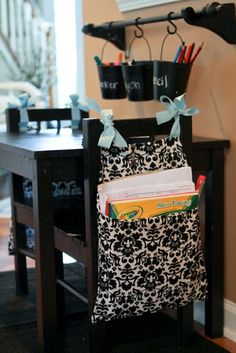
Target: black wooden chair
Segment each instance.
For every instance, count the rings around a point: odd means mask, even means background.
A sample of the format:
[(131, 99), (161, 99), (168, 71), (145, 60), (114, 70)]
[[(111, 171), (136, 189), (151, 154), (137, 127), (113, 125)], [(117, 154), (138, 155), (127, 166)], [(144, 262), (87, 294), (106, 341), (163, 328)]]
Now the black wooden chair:
[[(41, 108), (43, 109), (35, 108), (27, 109), (29, 120), (29, 131), (34, 130), (36, 132), (40, 132), (42, 123), (46, 123), (43, 130), (52, 128), (50, 129), (56, 128), (58, 134), (62, 126), (62, 121), (68, 122), (68, 129), (71, 125), (71, 121), (72, 117), (70, 108)], [(7, 131), (11, 133), (20, 132), (19, 124), (20, 122), (20, 111), (15, 108), (10, 108), (6, 110), (6, 123)], [(78, 126), (78, 130), (82, 130), (82, 120), (84, 117), (88, 117), (88, 113), (84, 111), (81, 111), (81, 119)]]
[[(87, 255), (87, 276), (88, 298), (88, 305), (90, 325), (89, 324), (90, 332), (90, 353), (107, 352), (111, 326), (108, 322), (92, 323), (90, 319), (93, 311), (97, 291), (98, 279), (98, 273), (97, 264), (98, 256), (97, 252), (98, 242), (97, 216), (96, 201), (100, 167), (100, 149), (97, 145), (103, 126), (98, 119), (83, 119), (83, 135), (84, 157), (84, 173), (85, 207), (86, 233)], [(127, 119), (115, 120), (115, 127), (128, 142), (143, 141), (155, 135), (169, 135), (173, 121), (157, 126), (155, 118), (146, 118), (144, 119)], [(191, 303), (177, 310), (178, 324), (180, 334), (179, 337), (179, 344), (183, 347), (190, 345), (192, 343), (193, 327), (193, 306)], [(191, 117), (180, 117), (181, 129), (181, 141), (188, 160), (188, 165), (191, 166), (192, 156), (192, 121)], [(122, 319), (122, 326), (125, 327), (125, 320)]]

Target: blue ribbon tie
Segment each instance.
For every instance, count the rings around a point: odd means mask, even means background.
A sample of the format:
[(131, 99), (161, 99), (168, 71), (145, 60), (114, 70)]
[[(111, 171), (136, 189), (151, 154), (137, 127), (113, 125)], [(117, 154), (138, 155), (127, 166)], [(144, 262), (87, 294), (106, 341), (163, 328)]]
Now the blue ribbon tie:
[(196, 107), (188, 108), (187, 109), (186, 104), (184, 99), (185, 93), (180, 96), (176, 97), (173, 101), (168, 97), (164, 95), (160, 97), (160, 102), (165, 106), (166, 110), (156, 113), (156, 116), (157, 124), (160, 125), (169, 121), (173, 118), (174, 118), (174, 122), (172, 128), (170, 132), (170, 138), (175, 137), (179, 137), (180, 135), (180, 116), (193, 116), (199, 113), (199, 111)]
[(34, 102), (30, 100), (30, 96), (26, 93), (24, 93), (18, 96), (19, 101), (19, 105), (10, 103), (8, 103), (8, 108), (15, 108), (19, 109), (20, 114), (20, 118), (19, 127), (20, 132), (26, 132), (28, 129), (28, 124), (29, 120), (27, 108), (33, 106)]
[(100, 120), (103, 125), (104, 125), (104, 129), (100, 136), (98, 143), (98, 146), (106, 148), (110, 148), (112, 143), (116, 146), (120, 148), (125, 147), (127, 147), (127, 143), (121, 135), (114, 126), (113, 117), (113, 113), (111, 109), (106, 109), (108, 110), (101, 110), (100, 115)]
[(95, 100), (91, 98), (87, 98), (88, 105), (89, 109), (94, 110), (100, 115), (100, 120), (103, 125), (104, 125), (104, 129), (100, 136), (98, 143), (98, 146), (105, 148), (110, 148), (112, 143), (116, 146), (121, 148), (123, 147), (127, 147), (127, 144), (125, 140), (122, 136), (117, 130), (114, 126), (113, 117), (113, 112), (111, 109), (107, 109), (101, 110), (100, 106), (99, 105)]
[(88, 112), (88, 105), (83, 104), (79, 102), (79, 95), (75, 94), (71, 94), (73, 95), (70, 95), (71, 103), (71, 113), (72, 119), (71, 126), (72, 130), (77, 130), (79, 127), (80, 122), (81, 118), (81, 110)]

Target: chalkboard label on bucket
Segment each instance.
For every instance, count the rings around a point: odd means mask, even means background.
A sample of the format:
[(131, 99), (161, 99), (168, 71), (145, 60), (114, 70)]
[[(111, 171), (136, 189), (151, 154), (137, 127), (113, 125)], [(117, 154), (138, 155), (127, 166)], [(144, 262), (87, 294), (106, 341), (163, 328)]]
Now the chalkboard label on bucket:
[(153, 85), (155, 85), (161, 87), (168, 88), (168, 76), (166, 75), (164, 75), (160, 77), (155, 77), (154, 75), (153, 80)]
[(126, 98), (126, 91), (123, 78), (121, 67), (120, 65), (109, 66), (103, 65), (98, 65), (98, 70), (99, 76), (100, 86), (102, 97), (102, 98), (107, 99), (119, 99)]
[(133, 90), (141, 90), (141, 86), (140, 82), (136, 81), (132, 81), (128, 83), (125, 83), (126, 88), (128, 92), (131, 92)]
[(106, 89), (116, 90), (119, 84), (119, 82), (101, 81), (103, 82), (100, 81), (100, 87)]
[(165, 95), (172, 99), (186, 92), (192, 66), (192, 64), (178, 63), (171, 62), (165, 61), (154, 61), (153, 74), (153, 81), (154, 99), (159, 100), (162, 95)]
[(127, 92), (127, 96), (129, 101), (144, 101), (153, 99), (153, 61), (136, 61), (131, 64), (122, 64), (122, 70), (124, 78), (125, 85)]

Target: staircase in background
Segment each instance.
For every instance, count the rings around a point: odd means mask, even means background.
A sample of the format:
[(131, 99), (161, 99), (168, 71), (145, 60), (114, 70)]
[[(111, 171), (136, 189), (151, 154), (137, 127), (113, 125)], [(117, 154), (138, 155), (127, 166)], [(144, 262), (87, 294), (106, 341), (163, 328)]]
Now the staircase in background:
[[(32, 96), (40, 96), (43, 98), (35, 105), (41, 107), (48, 105), (53, 106), (52, 88), (55, 72), (54, 39), (54, 29), (52, 25), (44, 20), (41, 16), (39, 8), (34, 0), (0, 0), (0, 130), (5, 128), (5, 110), (8, 103), (18, 103), (17, 96), (20, 93), (25, 92)], [(10, 213), (8, 175), (4, 170), (0, 169), (0, 217), (6, 214)]]
[(25, 81), (31, 83), (41, 90), (42, 94), (46, 96), (50, 95), (50, 90), (55, 74), (54, 38), (53, 28), (51, 24), (42, 19), (39, 9), (35, 1), (31, 0), (0, 0), (0, 7), (0, 82), (9, 81)]

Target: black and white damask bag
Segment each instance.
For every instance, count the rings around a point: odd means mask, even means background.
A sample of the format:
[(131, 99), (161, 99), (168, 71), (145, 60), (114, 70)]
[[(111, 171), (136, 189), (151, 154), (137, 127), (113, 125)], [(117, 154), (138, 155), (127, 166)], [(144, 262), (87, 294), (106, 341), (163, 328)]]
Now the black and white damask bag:
[[(157, 216), (147, 219), (129, 220), (112, 219), (100, 212), (99, 202), (97, 203), (98, 217), (98, 284), (96, 300), (91, 321), (95, 323), (101, 320), (109, 321), (113, 319), (137, 316), (147, 313), (153, 313), (166, 309), (179, 307), (191, 302), (204, 300), (207, 289), (206, 272), (199, 228), (199, 216), (197, 208), (184, 212)], [(182, 167), (188, 165), (179, 137), (174, 137), (140, 143), (130, 144), (126, 147), (120, 148), (113, 145), (109, 148), (101, 148), (101, 181), (109, 181), (130, 175), (143, 173), (148, 171), (163, 170)]]
[[(99, 202), (97, 203), (98, 251), (98, 285), (94, 308), (91, 319), (93, 323), (128, 317), (139, 316), (146, 313), (153, 313), (170, 308), (176, 308), (191, 302), (204, 300), (207, 292), (207, 283), (203, 252), (200, 235), (199, 213), (197, 208), (187, 211), (141, 219), (127, 220), (113, 219), (103, 214), (100, 210)], [(157, 113), (157, 123), (162, 124), (174, 118), (174, 122), (169, 137), (157, 140), (128, 144), (114, 127), (112, 110), (101, 110), (98, 104), (94, 100), (90, 99), (88, 104), (90, 109), (97, 111), (100, 115), (104, 130), (97, 144), (101, 147), (101, 166), (100, 183), (132, 175), (153, 171), (177, 168), (187, 166), (187, 160), (180, 139), (180, 116), (192, 116), (198, 113), (198, 109), (185, 107), (184, 94), (171, 101), (168, 97), (162, 96), (165, 111)]]

